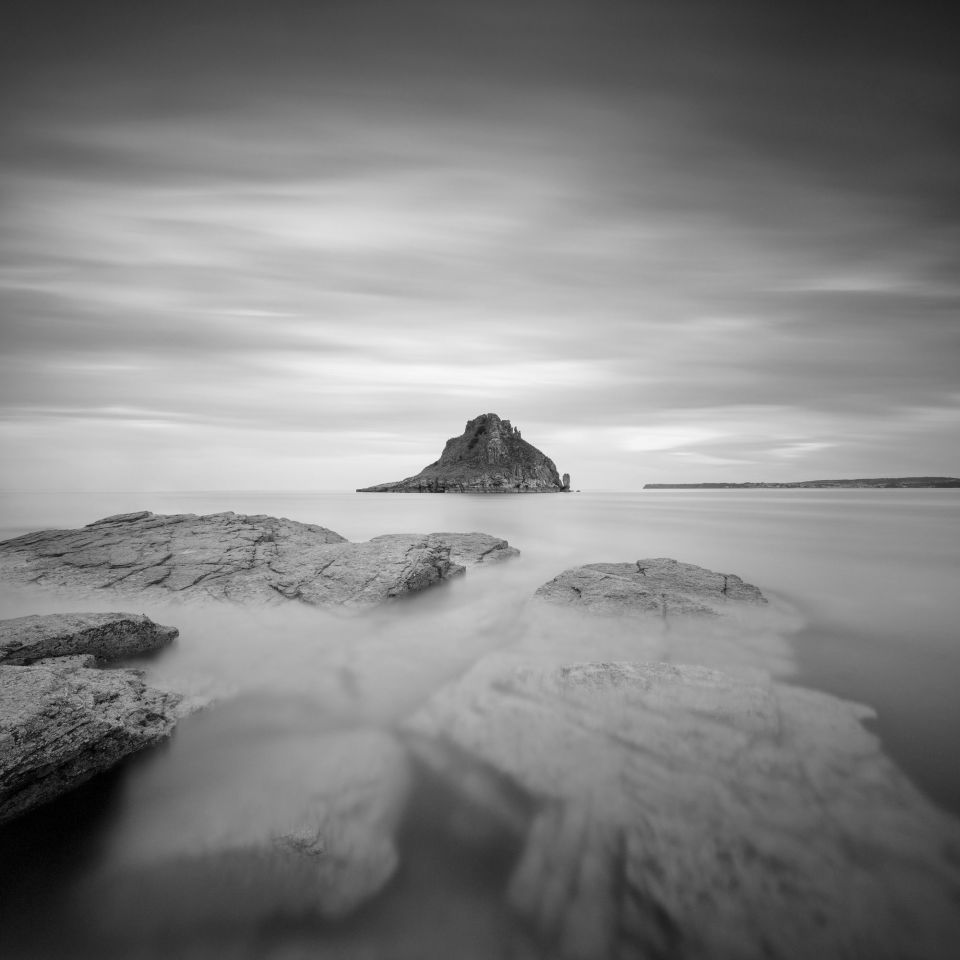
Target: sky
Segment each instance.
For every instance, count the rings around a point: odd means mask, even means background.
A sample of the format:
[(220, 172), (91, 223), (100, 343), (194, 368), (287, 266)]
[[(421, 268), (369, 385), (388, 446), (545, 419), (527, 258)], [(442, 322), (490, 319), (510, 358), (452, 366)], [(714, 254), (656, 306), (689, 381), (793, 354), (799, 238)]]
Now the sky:
[(632, 490), (648, 483), (960, 474), (960, 73), (943, 5), (695, 0), (340, 0), (155, 3), (16, 1), (5, 9), (0, 68), (0, 490), (351, 489), (418, 473), (469, 420), (488, 411), (509, 419), (583, 489)]

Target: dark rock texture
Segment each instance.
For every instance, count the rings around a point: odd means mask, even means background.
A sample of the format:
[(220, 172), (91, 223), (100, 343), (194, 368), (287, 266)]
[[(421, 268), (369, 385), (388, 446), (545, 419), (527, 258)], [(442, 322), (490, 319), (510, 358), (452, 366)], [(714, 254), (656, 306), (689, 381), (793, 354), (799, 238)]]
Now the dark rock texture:
[(40, 531), (0, 543), (0, 578), (83, 592), (97, 590), (152, 599), (171, 598), (275, 602), (298, 600), (312, 605), (365, 606), (417, 591), (464, 572), (458, 558), (467, 563), (513, 552), (506, 542), (484, 534), (394, 535), (354, 544), (324, 527), (265, 516), (243, 516), (230, 512), (211, 515), (159, 515), (143, 512), (105, 518), (81, 529)]
[(29, 665), (0, 664), (0, 822), (10, 819), (69, 790), (99, 772), (109, 769), (126, 755), (163, 740), (173, 729), (179, 697), (148, 688), (135, 671), (93, 669), (94, 657), (58, 657)]
[(569, 477), (564, 487), (554, 462), (535, 447), (522, 439), (519, 430), (495, 414), (488, 413), (469, 421), (462, 435), (448, 440), (439, 459), (414, 476), (399, 481), (362, 488), (357, 492), (494, 493), (560, 492), (569, 488)]
[(960, 936), (960, 833), (955, 823), (930, 805), (896, 769), (861, 723), (872, 711), (819, 693), (772, 682), (764, 674), (738, 679), (705, 668), (658, 663), (582, 663), (559, 667), (519, 665), (503, 657), (490, 659), (435, 696), (406, 725), (413, 750), (461, 798), (468, 823), (491, 822), (520, 838), (522, 849), (505, 895), (557, 960), (620, 960), (624, 958), (751, 958), (950, 957)]
[(72, 613), (41, 616), (30, 616), (0, 621), (0, 663), (26, 665), (42, 658), (82, 655), (91, 655), (101, 662), (107, 662), (157, 649), (170, 643), (178, 636), (179, 630), (157, 624), (144, 615), (121, 613)]
[(601, 613), (647, 613), (667, 618), (678, 615), (715, 615), (725, 613), (738, 604), (762, 605), (767, 602), (759, 590), (734, 575), (717, 573), (698, 566), (666, 558), (636, 560), (631, 563), (596, 563), (566, 570), (536, 590), (535, 598)]

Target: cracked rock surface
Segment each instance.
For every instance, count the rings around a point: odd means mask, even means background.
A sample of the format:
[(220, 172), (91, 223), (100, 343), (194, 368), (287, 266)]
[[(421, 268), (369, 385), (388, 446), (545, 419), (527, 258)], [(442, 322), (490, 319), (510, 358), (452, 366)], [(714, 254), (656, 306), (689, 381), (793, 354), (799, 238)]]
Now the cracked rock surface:
[(0, 823), (56, 797), (116, 763), (126, 755), (165, 739), (174, 727), (180, 696), (148, 688), (136, 671), (95, 669), (93, 656), (52, 658), (27, 665), (0, 664)]
[(860, 724), (872, 711), (830, 696), (773, 682), (764, 673), (747, 680), (700, 667), (655, 663), (603, 662), (544, 668), (494, 656), (433, 697), (405, 726), (415, 753), (459, 794), (474, 820), (487, 816), (521, 837), (522, 849), (506, 894), (514, 908), (539, 934), (553, 959), (661, 958), (950, 957), (960, 934), (960, 836), (956, 824), (926, 801), (883, 754), (877, 740)]
[(535, 596), (539, 599), (601, 613), (645, 613), (668, 617), (672, 615), (716, 615), (726, 613), (735, 605), (757, 605), (767, 603), (759, 589), (734, 575), (717, 573), (698, 566), (666, 558), (636, 560), (632, 563), (594, 563), (566, 570), (536, 590)]
[[(468, 566), (484, 563), (493, 563), (519, 556), (521, 551), (513, 547), (505, 540), (477, 532), (464, 533), (438, 532), (426, 536), (426, 543), (432, 547), (449, 546), (452, 560), (457, 563)], [(397, 538), (406, 539), (417, 536), (412, 534), (390, 534), (373, 537), (371, 542), (381, 542)]]
[(107, 517), (78, 530), (43, 530), (0, 543), (0, 575), (8, 580), (81, 591), (100, 590), (158, 600), (171, 597), (266, 602), (296, 600), (315, 605), (366, 606), (425, 588), (463, 572), (461, 562), (478, 563), (492, 553), (515, 553), (505, 542), (484, 534), (394, 535), (354, 544), (324, 527), (261, 515), (245, 516), (230, 512), (210, 515), (160, 515), (144, 512)]
[(27, 664), (49, 657), (91, 655), (101, 662), (107, 662), (157, 649), (172, 642), (179, 634), (178, 629), (157, 624), (145, 615), (122, 613), (66, 613), (0, 620), (0, 663)]

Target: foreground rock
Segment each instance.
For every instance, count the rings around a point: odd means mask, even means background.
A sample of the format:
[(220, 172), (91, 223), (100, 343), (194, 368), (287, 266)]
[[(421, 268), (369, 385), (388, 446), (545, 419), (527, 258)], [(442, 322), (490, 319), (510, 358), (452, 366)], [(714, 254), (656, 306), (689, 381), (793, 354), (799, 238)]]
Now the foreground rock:
[(319, 605), (365, 606), (424, 589), (463, 572), (463, 565), (512, 551), (505, 542), (483, 534), (394, 535), (354, 544), (324, 527), (265, 516), (244, 516), (230, 512), (211, 515), (161, 515), (144, 512), (107, 517), (81, 529), (40, 531), (0, 543), (0, 576), (9, 580), (80, 591), (101, 590), (159, 600), (175, 597), (268, 602), (295, 600)]
[(39, 616), (30, 616), (0, 621), (0, 663), (24, 665), (45, 658), (90, 654), (102, 663), (155, 650), (172, 642), (180, 634), (177, 629), (157, 624), (144, 615), (120, 613), (73, 613)]
[(519, 430), (495, 414), (487, 413), (467, 422), (464, 433), (447, 441), (440, 458), (416, 475), (399, 481), (379, 484), (358, 490), (358, 492), (483, 493), (509, 493), (556, 492), (569, 490), (570, 481), (568, 473), (561, 480), (554, 462), (538, 449), (522, 439)]
[(414, 750), (471, 812), (464, 818), (474, 824), (485, 819), (521, 836), (522, 848), (507, 893), (511, 904), (539, 933), (550, 957), (577, 960), (663, 956), (680, 958), (949, 957), (960, 934), (960, 839), (955, 824), (930, 806), (892, 765), (860, 722), (871, 711), (821, 694), (774, 683), (759, 673), (750, 681), (703, 668), (656, 663), (581, 663), (551, 669), (491, 659), (433, 698), (406, 726)]
[(653, 614), (666, 618), (678, 615), (714, 615), (726, 613), (738, 605), (755, 605), (767, 603), (759, 589), (734, 575), (717, 573), (701, 567), (667, 558), (637, 560), (631, 563), (595, 563), (567, 570), (536, 590), (535, 596), (539, 599), (601, 613)]
[(381, 891), (400, 865), (394, 838), (411, 785), (407, 752), (393, 736), (372, 729), (295, 737), (264, 732), (253, 738), (240, 722), (237, 736), (224, 741), (222, 730), (237, 719), (228, 708), (194, 718), (191, 747), (198, 761), (189, 791), (169, 792), (162, 767), (146, 769), (128, 789), (128, 814), (110, 837), (109, 870), (87, 884), (85, 894), (94, 904), (112, 903), (110, 934), (123, 933), (134, 941), (175, 930), (181, 935), (210, 923), (275, 922), (279, 916), (341, 918)]
[(93, 656), (55, 658), (28, 665), (0, 664), (0, 823), (56, 797), (116, 763), (125, 756), (162, 740), (172, 732), (179, 697), (148, 688), (136, 671), (93, 669)]

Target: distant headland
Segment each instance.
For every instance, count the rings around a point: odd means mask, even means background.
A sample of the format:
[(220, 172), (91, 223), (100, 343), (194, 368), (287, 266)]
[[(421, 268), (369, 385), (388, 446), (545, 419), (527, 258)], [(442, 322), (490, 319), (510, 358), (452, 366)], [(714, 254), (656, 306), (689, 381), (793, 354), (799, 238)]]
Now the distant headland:
[(493, 413), (487, 413), (467, 422), (463, 435), (448, 439), (439, 459), (426, 467), (417, 475), (397, 481), (359, 488), (357, 492), (468, 493), (487, 494), (569, 492), (570, 480), (568, 473), (561, 478), (553, 461), (534, 446), (522, 439), (519, 429)]
[(951, 477), (900, 477), (898, 478), (870, 478), (821, 480), (790, 482), (745, 482), (741, 483), (721, 482), (687, 483), (649, 483), (644, 485), (644, 489), (821, 489), (844, 488), (931, 488), (960, 487), (960, 479)]

